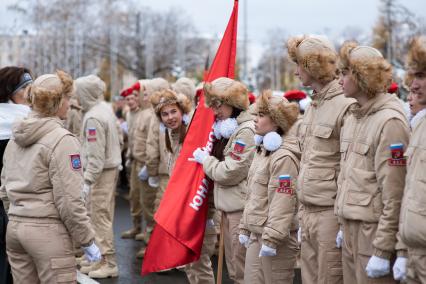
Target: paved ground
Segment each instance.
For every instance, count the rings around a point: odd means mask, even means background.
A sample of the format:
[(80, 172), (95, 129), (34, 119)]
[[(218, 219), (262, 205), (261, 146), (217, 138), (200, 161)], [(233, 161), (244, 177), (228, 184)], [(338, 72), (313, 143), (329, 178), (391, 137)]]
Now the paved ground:
[[(116, 199), (116, 207), (114, 225), (115, 242), (117, 255), (117, 259), (119, 267), (119, 278), (100, 280), (98, 281), (102, 284), (124, 284), (143, 283), (164, 284), (168, 283), (179, 284), (184, 284), (188, 283), (185, 273), (175, 270), (172, 271), (167, 274), (158, 274), (154, 273), (144, 277), (140, 276), (142, 261), (135, 258), (136, 253), (142, 244), (142, 242), (120, 238), (121, 232), (130, 228), (131, 224), (128, 201), (124, 198), (125, 192), (122, 192)], [(232, 282), (228, 277), (225, 265), (222, 284), (231, 284)], [(301, 283), (299, 279), (299, 273), (297, 273), (294, 283)], [(216, 257), (213, 262), (216, 267), (217, 262)]]

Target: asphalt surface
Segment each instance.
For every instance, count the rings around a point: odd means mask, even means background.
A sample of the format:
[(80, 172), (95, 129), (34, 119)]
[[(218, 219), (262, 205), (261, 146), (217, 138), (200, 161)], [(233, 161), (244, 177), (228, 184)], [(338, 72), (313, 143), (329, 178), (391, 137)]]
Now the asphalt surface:
[[(189, 283), (184, 272), (176, 270), (169, 271), (165, 274), (161, 274), (153, 273), (143, 277), (140, 275), (142, 263), (142, 260), (136, 258), (135, 255), (144, 242), (141, 242), (129, 239), (121, 239), (120, 234), (124, 231), (132, 227), (128, 200), (124, 199), (127, 193), (126, 191), (118, 190), (119, 194), (116, 198), (116, 204), (114, 224), (114, 230), (116, 251), (116, 255), (119, 268), (119, 277), (100, 280), (96, 280), (103, 284), (121, 284), (144, 283), (167, 284), (165, 283), (182, 284)], [(232, 284), (233, 282), (229, 279), (226, 268), (225, 263), (222, 280), (222, 284)], [(294, 283), (301, 283), (300, 278), (300, 271), (296, 271), (296, 275)], [(215, 267), (214, 266), (215, 276), (217, 271), (217, 258), (213, 257), (212, 261)]]

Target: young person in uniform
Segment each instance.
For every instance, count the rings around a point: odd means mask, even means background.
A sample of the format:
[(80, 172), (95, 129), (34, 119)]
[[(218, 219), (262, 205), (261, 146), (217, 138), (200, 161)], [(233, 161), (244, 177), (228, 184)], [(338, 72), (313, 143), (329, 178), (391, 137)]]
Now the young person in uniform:
[(379, 51), (369, 46), (359, 46), (353, 42), (347, 42), (341, 47), (340, 56), (342, 67), (342, 76), (340, 82), (346, 97), (356, 99), (357, 103), (353, 105), (343, 127), (341, 137), (341, 149), (342, 157), (335, 208), (335, 212), (341, 223), (341, 231), (337, 234), (336, 241), (337, 246), (342, 247), (343, 273), (343, 283), (394, 283), (390, 270), (390, 264), (394, 257), (402, 254), (397, 245), (397, 231), (406, 170), (406, 161), (402, 154), (408, 146), (409, 132), (408, 123), (401, 104), (395, 95), (386, 93), (392, 81), (392, 68)]

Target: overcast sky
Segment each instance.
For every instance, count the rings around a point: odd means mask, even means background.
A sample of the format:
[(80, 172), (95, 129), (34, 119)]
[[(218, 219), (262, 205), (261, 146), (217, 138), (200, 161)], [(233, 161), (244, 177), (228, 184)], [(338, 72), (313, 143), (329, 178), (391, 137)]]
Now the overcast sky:
[[(239, 21), (239, 36), (243, 36), (243, 13), (244, 5), (247, 5), (248, 38), (251, 43), (249, 53), (255, 62), (261, 52), (262, 45), (268, 37), (267, 33), (275, 28), (282, 28), (290, 35), (311, 33), (325, 33), (332, 37), (342, 32), (344, 28), (351, 26), (360, 28), (366, 32), (370, 32), (372, 27), (377, 19), (379, 0), (240, 0)], [(224, 30), (231, 12), (233, 0), (134, 0), (136, 5), (147, 6), (154, 10), (167, 10), (173, 7), (179, 7), (190, 19), (200, 33), (211, 35), (221, 34)], [(426, 18), (426, 0), (399, 0), (399, 2), (421, 17)], [(16, 2), (16, 0), (0, 0), (0, 26), (13, 22), (14, 16), (5, 8), (9, 5)]]

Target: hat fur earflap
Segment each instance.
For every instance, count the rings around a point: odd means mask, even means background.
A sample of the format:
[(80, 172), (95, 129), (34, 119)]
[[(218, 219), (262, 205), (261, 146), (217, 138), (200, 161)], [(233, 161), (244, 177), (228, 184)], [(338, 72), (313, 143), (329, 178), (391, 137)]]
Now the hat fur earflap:
[(343, 44), (340, 51), (340, 56), (341, 68), (351, 73), (356, 83), (362, 91), (370, 98), (380, 93), (386, 92), (392, 81), (392, 66), (388, 63), (377, 49), (367, 46), (358, 46), (357, 42), (350, 41)]
[(317, 81), (325, 83), (329, 82), (337, 78), (338, 72), (337, 64), (338, 56), (331, 43), (323, 36), (304, 36), (290, 37), (287, 43), (288, 53), (292, 61), (301, 66)]
[(258, 112), (265, 114), (270, 116), (273, 121), (278, 125), (284, 133), (287, 133), (291, 127), (297, 120), (299, 113), (299, 108), (297, 103), (291, 103), (283, 97), (273, 96), (271, 90), (267, 90), (262, 93), (262, 95), (257, 98), (256, 103), (257, 108)]
[(157, 116), (161, 119), (161, 110), (164, 106), (168, 105), (177, 104), (181, 110), (183, 114), (189, 114), (192, 109), (192, 105), (190, 100), (183, 94), (177, 94), (173, 91), (169, 89), (165, 89), (167, 90), (163, 90), (155, 92), (150, 98), (151, 103), (154, 109)]
[(221, 77), (209, 83), (207, 81), (204, 86), (205, 103), (207, 107), (211, 107), (218, 103), (222, 104), (226, 104), (241, 110), (247, 110), (250, 105), (248, 95), (248, 90), (246, 86), (240, 82), (234, 80), (229, 78)]
[(73, 94), (73, 80), (71, 76), (63, 71), (59, 70), (54, 74), (46, 74), (38, 77), (30, 87), (27, 94), (27, 101), (31, 104), (32, 109), (43, 116), (54, 116), (58, 111), (62, 104), (64, 95), (71, 97)]
[(426, 36), (420, 36), (415, 38), (411, 41), (409, 50), (407, 58), (407, 68), (409, 72), (409, 73), (413, 74), (419, 72), (426, 72)]

